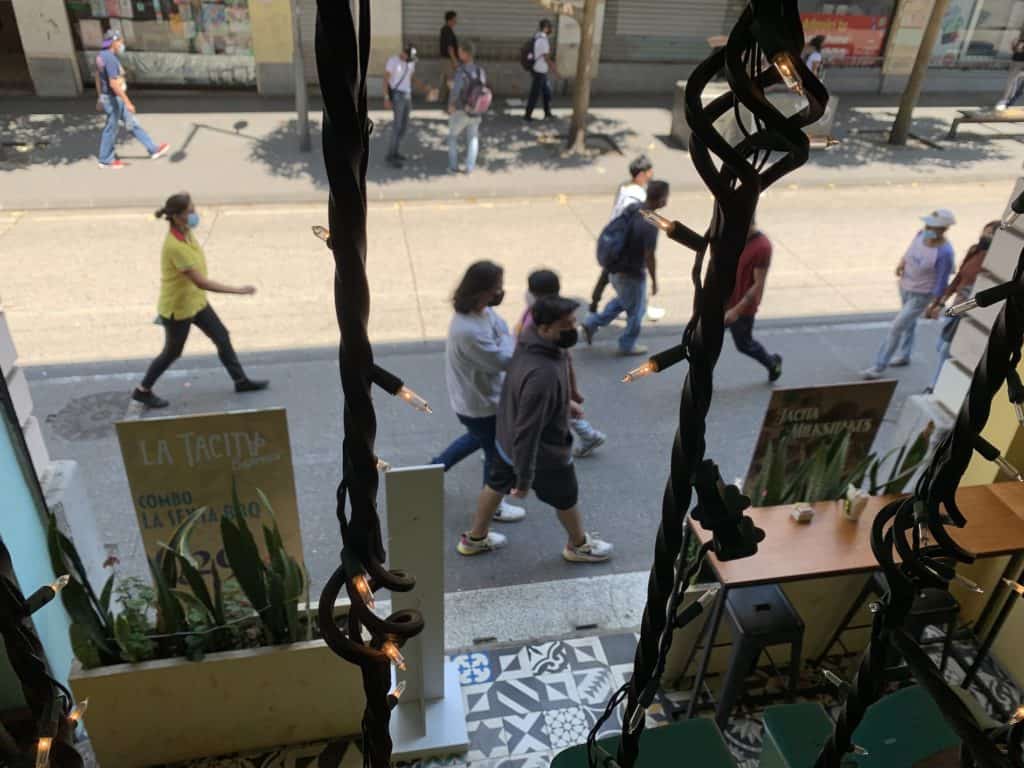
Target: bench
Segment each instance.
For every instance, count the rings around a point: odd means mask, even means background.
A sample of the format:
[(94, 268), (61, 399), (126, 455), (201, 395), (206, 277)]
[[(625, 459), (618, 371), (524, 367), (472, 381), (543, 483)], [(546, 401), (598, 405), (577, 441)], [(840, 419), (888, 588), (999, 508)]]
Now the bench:
[(948, 135), (948, 139), (952, 140), (957, 138), (957, 131), (962, 123), (1015, 123), (1024, 122), (1024, 107), (1010, 107), (1001, 111), (991, 109), (983, 110), (958, 110), (960, 117), (955, 118), (952, 123)]

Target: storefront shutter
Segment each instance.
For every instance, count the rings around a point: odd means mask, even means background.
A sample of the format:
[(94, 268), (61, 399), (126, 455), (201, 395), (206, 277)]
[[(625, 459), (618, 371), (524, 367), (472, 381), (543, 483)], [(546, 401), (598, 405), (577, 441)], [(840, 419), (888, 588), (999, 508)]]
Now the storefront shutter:
[(417, 47), (424, 58), (436, 58), (439, 54), (439, 32), (444, 23), (445, 11), (454, 10), (459, 13), (456, 33), (459, 39), (471, 39), (475, 44), (479, 61), (518, 60), (520, 47), (538, 28), (539, 21), (544, 17), (553, 18), (552, 14), (529, 0), (474, 0), (470, 3), (453, 0), (403, 0), (403, 34), (407, 42)]
[(706, 57), (710, 52), (707, 42), (708, 37), (729, 32), (745, 5), (741, 0), (607, 0), (600, 57), (604, 61), (633, 62), (696, 62)]

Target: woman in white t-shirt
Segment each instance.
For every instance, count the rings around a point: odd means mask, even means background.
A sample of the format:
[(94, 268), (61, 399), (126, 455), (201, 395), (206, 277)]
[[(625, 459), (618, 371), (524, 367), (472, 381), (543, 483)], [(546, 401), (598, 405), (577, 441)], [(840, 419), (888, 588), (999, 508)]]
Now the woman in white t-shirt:
[(802, 53), (802, 57), (806, 65), (817, 78), (821, 79), (823, 68), (823, 61), (822, 48), (826, 38), (824, 35), (816, 35), (807, 43)]

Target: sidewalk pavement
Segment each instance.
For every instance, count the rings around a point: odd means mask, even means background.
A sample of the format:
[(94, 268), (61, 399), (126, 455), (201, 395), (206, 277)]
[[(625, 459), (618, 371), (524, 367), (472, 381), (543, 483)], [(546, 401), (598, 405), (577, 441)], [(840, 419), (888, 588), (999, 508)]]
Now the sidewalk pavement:
[[(100, 170), (95, 159), (102, 122), (90, 97), (76, 100), (5, 99), (0, 108), (0, 210), (157, 206), (168, 193), (187, 188), (201, 204), (325, 202), (327, 186), (320, 147), (320, 116), (314, 100), (311, 123), (314, 151), (298, 152), (295, 116), (289, 103), (248, 94), (135, 93), (141, 123), (156, 141), (168, 141), (173, 149), (168, 158), (151, 162), (137, 142), (125, 136), (120, 155), (130, 166), (121, 171)], [(629, 159), (643, 151), (653, 158), (658, 175), (678, 189), (703, 189), (685, 151), (667, 140), (671, 119), (670, 100), (656, 100), (597, 102), (592, 110), (590, 154), (566, 156), (561, 149), (571, 108), (565, 103), (555, 108), (556, 120), (524, 124), (518, 104), (501, 99), (483, 122), (480, 166), (474, 174), (452, 176), (446, 172), (447, 118), (436, 105), (416, 109), (403, 149), (411, 161), (400, 171), (384, 164), (391, 112), (375, 108), (368, 191), (371, 201), (448, 200), (514, 196), (605, 193), (624, 178)], [(915, 115), (913, 133), (934, 143), (892, 148), (883, 143), (896, 111), (896, 96), (842, 94), (835, 133), (843, 142), (831, 150), (816, 150), (807, 166), (783, 181), (800, 187), (1009, 179), (1019, 174), (1024, 158), (1023, 128), (1014, 125), (964, 126), (961, 138), (951, 143), (943, 138), (958, 109), (990, 104), (996, 96), (969, 94), (926, 95)]]

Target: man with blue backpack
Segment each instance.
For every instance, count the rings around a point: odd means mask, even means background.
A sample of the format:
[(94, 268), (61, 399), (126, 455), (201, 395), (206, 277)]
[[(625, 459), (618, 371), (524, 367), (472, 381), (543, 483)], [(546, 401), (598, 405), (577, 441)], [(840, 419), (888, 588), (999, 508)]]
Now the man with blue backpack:
[(606, 225), (598, 239), (597, 254), (599, 265), (607, 271), (616, 294), (599, 313), (589, 313), (582, 325), (583, 336), (590, 345), (598, 328), (608, 325), (624, 311), (627, 315), (627, 325), (618, 342), (619, 353), (623, 355), (646, 355), (649, 349), (637, 343), (646, 309), (647, 288), (645, 276), (650, 275), (652, 296), (658, 292), (655, 254), (659, 229), (641, 215), (641, 209), (656, 211), (666, 206), (670, 187), (667, 182), (652, 179), (647, 186), (645, 203), (628, 204), (621, 213)]
[(449, 156), (448, 169), (450, 173), (458, 173), (458, 138), (465, 131), (467, 139), (466, 173), (472, 173), (475, 167), (479, 149), (479, 128), (482, 116), (489, 108), (494, 95), (487, 85), (486, 74), (483, 68), (474, 63), (474, 45), (468, 41), (462, 41), (459, 46), (459, 54), (460, 65), (455, 73), (448, 103), (449, 122), (448, 149)]

